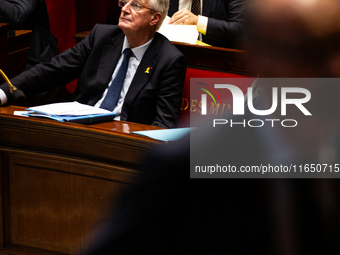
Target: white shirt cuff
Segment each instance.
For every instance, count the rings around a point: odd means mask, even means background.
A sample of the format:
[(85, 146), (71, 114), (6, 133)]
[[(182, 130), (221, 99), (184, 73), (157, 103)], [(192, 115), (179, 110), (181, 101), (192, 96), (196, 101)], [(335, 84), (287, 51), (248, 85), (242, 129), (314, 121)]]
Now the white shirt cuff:
[(197, 31), (203, 34), (204, 35), (206, 35), (207, 26), (208, 22), (208, 17), (203, 16), (199, 15), (198, 18), (197, 27)]
[(7, 101), (8, 100), (6, 95), (2, 89), (0, 89), (0, 95), (1, 105), (5, 104)]

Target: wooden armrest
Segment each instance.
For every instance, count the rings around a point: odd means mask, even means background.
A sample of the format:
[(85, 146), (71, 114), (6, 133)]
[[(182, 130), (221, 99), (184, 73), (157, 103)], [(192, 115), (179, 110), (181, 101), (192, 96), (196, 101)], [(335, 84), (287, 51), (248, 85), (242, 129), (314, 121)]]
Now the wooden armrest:
[(84, 32), (79, 32), (74, 35), (73, 38), (77, 40), (77, 42), (78, 42), (85, 38), (90, 32), (91, 31), (82, 31)]

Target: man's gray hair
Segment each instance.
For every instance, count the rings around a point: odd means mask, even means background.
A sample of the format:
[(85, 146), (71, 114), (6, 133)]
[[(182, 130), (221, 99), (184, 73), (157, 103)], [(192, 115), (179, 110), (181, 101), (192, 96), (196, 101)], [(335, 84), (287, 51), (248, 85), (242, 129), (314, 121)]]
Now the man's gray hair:
[(161, 12), (161, 18), (157, 25), (157, 30), (158, 30), (163, 22), (163, 21), (167, 15), (169, 7), (169, 0), (149, 0), (149, 2), (150, 8), (159, 12)]

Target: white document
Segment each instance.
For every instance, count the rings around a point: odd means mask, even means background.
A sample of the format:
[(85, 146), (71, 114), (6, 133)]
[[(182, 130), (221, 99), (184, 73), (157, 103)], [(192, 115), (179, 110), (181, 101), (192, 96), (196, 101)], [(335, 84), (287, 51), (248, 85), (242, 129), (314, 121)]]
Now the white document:
[(104, 114), (108, 114), (113, 112), (104, 109), (91, 106), (79, 103), (80, 102), (64, 102), (62, 103), (56, 103), (39, 106), (31, 107), (27, 110), (50, 115), (67, 116), (78, 116), (87, 115)]
[(163, 22), (163, 23), (158, 32), (162, 34), (170, 40), (170, 41), (187, 43), (192, 44), (196, 44), (198, 38), (198, 34), (199, 34), (197, 30), (196, 25), (169, 25), (169, 22), (170, 18), (168, 15)]
[(168, 142), (169, 141), (173, 141), (177, 140), (181, 138), (187, 134), (192, 130), (196, 128), (173, 128), (169, 129), (149, 130), (139, 131), (135, 131), (130, 133), (137, 134), (153, 138), (154, 139), (160, 140)]

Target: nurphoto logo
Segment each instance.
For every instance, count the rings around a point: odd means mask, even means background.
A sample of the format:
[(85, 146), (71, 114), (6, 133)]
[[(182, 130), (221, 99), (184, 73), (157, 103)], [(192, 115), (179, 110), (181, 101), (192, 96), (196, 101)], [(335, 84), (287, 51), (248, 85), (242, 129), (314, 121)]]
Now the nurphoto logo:
[[(222, 102), (218, 92), (225, 90), (231, 91), (232, 101), (232, 115), (245, 115), (245, 107), (247, 107), (250, 113), (257, 116), (265, 116), (273, 114), (280, 107), (280, 116), (287, 116), (287, 105), (294, 105), (298, 109), (306, 116), (312, 116), (311, 112), (303, 105), (311, 100), (311, 94), (308, 89), (299, 87), (271, 87), (271, 106), (267, 109), (256, 109), (254, 105), (253, 90), (252, 86), (248, 87), (246, 95), (243, 92), (238, 86), (230, 84), (215, 84), (212, 89), (222, 105)], [(230, 124), (231, 127), (238, 125), (253, 127), (262, 127), (266, 122), (270, 123), (273, 128), (276, 122), (280, 122), (283, 127), (294, 127), (299, 124), (296, 119), (261, 119), (253, 119), (240, 121), (236, 122), (231, 119), (213, 119), (213, 126)], [(207, 115), (207, 95), (209, 95), (216, 105), (216, 100), (211, 92), (204, 88), (197, 87), (206, 93), (201, 94), (201, 115)], [(290, 98), (289, 95), (294, 93), (295, 98)], [(295, 95), (299, 95), (298, 99)]]

